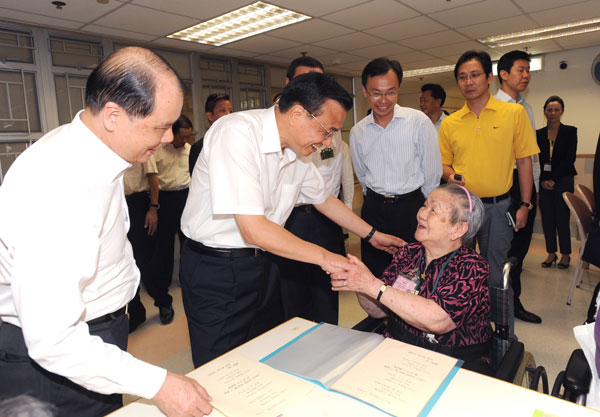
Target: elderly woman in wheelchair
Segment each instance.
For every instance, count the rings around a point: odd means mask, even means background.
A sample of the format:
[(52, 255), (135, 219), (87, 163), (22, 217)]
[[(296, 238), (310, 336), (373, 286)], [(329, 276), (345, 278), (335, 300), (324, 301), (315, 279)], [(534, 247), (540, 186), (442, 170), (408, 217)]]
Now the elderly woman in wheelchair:
[(362, 307), (372, 317), (388, 317), (386, 336), (453, 356), (464, 361), (464, 368), (487, 374), (491, 373), (490, 361), (491, 329), (489, 318), (490, 305), (488, 288), (489, 264), (469, 246), (481, 226), (484, 210), (481, 200), (462, 186), (446, 184), (433, 191), (417, 214), (418, 226), (414, 236), (418, 242), (402, 246), (380, 279), (376, 278), (358, 258), (348, 254), (348, 262), (334, 265), (344, 270), (331, 275), (332, 288), (337, 291), (355, 291)]

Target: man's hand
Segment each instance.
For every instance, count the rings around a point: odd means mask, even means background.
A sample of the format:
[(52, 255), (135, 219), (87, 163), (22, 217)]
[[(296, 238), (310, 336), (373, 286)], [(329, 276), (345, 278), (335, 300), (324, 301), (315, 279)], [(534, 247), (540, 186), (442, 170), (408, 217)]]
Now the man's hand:
[(516, 218), (515, 231), (517, 231), (524, 227), (525, 227), (527, 221), (529, 210), (526, 206), (522, 206), (517, 210), (516, 214)]
[(323, 264), (320, 265), (323, 270), (329, 274), (344, 271), (339, 266), (335, 266), (336, 264), (338, 265), (342, 263), (347, 263), (347, 259), (341, 255), (330, 252), (327, 251), (326, 255), (325, 255)]
[(393, 255), (397, 252), (398, 248), (406, 244), (406, 242), (399, 238), (392, 235), (382, 233), (377, 231), (371, 238), (369, 242), (372, 246), (376, 248), (387, 252)]
[(168, 372), (165, 380), (159, 391), (153, 399), (164, 414), (170, 417), (199, 417), (207, 415), (212, 412), (212, 405), (209, 403), (212, 399), (201, 385), (196, 381), (190, 378), (180, 375)]
[(156, 232), (158, 219), (157, 211), (157, 207), (150, 207), (147, 213), (146, 214), (144, 228), (148, 228), (148, 235), (152, 236)]

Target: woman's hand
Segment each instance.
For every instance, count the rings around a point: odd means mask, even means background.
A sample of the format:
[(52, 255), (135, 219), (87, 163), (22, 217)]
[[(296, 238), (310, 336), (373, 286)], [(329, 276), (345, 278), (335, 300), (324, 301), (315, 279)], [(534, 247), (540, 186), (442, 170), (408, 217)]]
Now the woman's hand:
[(378, 292), (382, 282), (373, 275), (363, 262), (354, 256), (348, 254), (348, 262), (333, 262), (332, 266), (342, 271), (331, 273), (331, 278), (332, 290), (337, 291), (353, 291), (374, 297)]

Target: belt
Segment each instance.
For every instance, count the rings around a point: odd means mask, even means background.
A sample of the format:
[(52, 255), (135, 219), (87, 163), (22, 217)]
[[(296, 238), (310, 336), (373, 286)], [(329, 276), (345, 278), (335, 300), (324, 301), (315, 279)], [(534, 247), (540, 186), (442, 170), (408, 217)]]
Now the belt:
[(126, 314), (127, 310), (126, 305), (118, 310), (112, 313), (109, 313), (100, 317), (91, 320), (87, 322), (88, 326), (100, 324), (115, 320), (121, 317), (125, 314)]
[(405, 194), (397, 195), (382, 195), (375, 192), (368, 187), (366, 195), (371, 198), (381, 201), (385, 202), (392, 203), (409, 200), (422, 195), (421, 191), (419, 188), (411, 192)]
[(480, 198), (483, 203), (488, 204), (494, 204), (506, 199), (510, 196), (508, 192), (506, 193), (498, 196), (492, 197), (486, 197)]
[(310, 204), (308, 205), (300, 205), (293, 208), (293, 211), (297, 211), (309, 213), (317, 212), (317, 211), (314, 206), (315, 205)]
[(189, 248), (198, 253), (208, 256), (233, 259), (234, 258), (253, 257), (262, 255), (263, 251), (257, 248), (236, 248), (232, 249), (226, 248), (215, 248), (206, 246), (201, 243), (194, 241), (190, 239), (187, 239), (186, 242)]

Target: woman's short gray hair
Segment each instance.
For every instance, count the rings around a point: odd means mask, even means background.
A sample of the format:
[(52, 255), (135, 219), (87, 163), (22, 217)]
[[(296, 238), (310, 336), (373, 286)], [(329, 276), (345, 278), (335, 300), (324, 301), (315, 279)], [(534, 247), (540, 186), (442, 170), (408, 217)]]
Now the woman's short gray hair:
[(8, 398), (0, 401), (0, 416), (15, 417), (51, 417), (55, 416), (56, 409), (54, 405), (41, 401), (28, 395), (19, 395), (19, 396)]
[[(445, 184), (438, 187), (454, 197), (457, 203), (452, 209), (451, 218), (451, 223), (454, 224), (458, 222), (467, 222), (468, 226), (468, 230), (461, 238), (462, 244), (467, 246), (471, 244), (474, 238), (477, 234), (482, 224), (484, 215), (484, 207), (482, 202), (479, 197), (469, 191), (465, 188), (454, 184)], [(468, 209), (472, 206), (471, 211)]]

